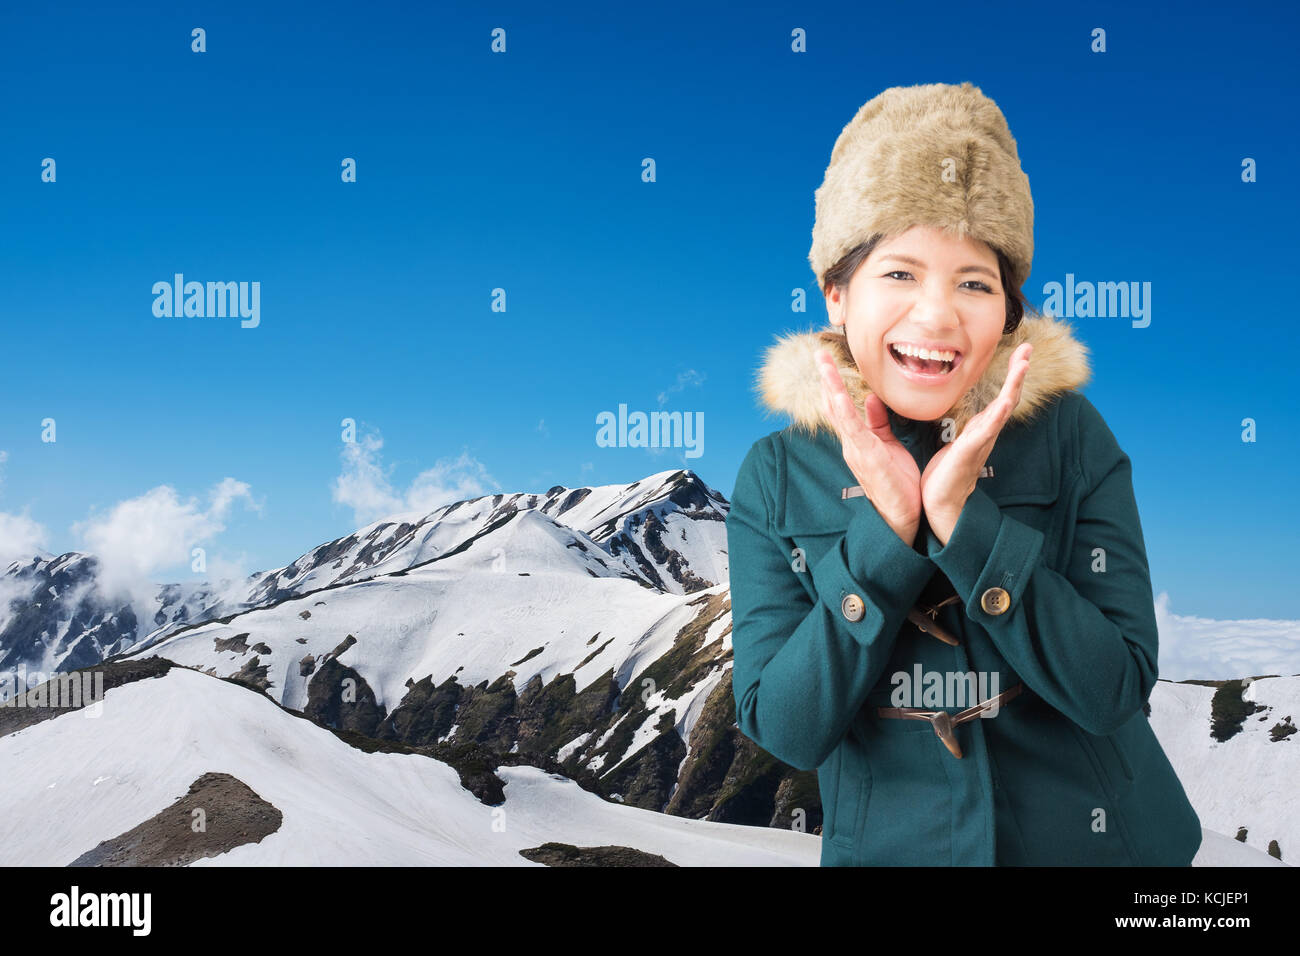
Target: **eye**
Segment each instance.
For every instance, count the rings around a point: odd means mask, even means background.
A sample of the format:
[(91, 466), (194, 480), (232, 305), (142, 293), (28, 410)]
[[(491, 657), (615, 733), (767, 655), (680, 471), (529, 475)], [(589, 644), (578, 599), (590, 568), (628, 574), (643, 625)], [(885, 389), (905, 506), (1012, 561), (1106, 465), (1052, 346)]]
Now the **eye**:
[[(979, 280), (969, 280), (962, 286), (975, 286), (978, 291), (992, 294), (993, 290), (987, 283)], [(911, 278), (911, 273), (903, 270), (895, 270), (885, 274), (886, 277), (900, 276)]]

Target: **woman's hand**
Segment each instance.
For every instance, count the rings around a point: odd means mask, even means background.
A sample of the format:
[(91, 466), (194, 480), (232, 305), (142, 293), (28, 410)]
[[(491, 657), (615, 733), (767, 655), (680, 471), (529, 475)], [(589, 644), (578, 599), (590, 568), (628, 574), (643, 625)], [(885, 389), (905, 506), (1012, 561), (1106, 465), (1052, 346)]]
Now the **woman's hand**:
[(920, 478), (922, 502), (928, 525), (942, 545), (946, 546), (966, 501), (975, 488), (977, 480), (1001, 431), (1019, 402), (1024, 378), (1028, 368), (1032, 345), (1024, 342), (1010, 357), (1008, 375), (999, 396), (968, 423), (954, 442), (946, 445), (933, 455)]
[(892, 433), (884, 404), (875, 393), (868, 394), (864, 402), (865, 420), (856, 409), (835, 363), (827, 350), (818, 349), (816, 358), (822, 377), (823, 402), (828, 416), (838, 430), (845, 461), (879, 514), (909, 547), (913, 545), (918, 531), (922, 506), (919, 468), (908, 449)]

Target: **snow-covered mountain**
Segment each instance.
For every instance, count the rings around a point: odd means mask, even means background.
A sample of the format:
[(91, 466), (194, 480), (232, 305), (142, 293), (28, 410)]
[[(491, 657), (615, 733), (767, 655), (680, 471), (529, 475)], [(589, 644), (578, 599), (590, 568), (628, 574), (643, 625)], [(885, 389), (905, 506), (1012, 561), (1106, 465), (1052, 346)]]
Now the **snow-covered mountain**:
[(707, 702), (726, 678), (706, 727), (710, 750), (716, 737), (726, 737), (728, 749), (753, 747), (736, 732), (730, 698), (729, 604), (725, 574), (725, 500), (681, 471), (660, 475), (614, 492), (484, 499), (443, 508), (435, 521), (390, 519), (307, 555), (298, 568), (281, 569), (279, 585), (255, 608), (190, 626), (165, 628), (121, 656), (133, 660), (156, 656), (220, 677), (236, 679), (325, 725), (406, 744), (469, 744), (561, 762), (567, 772), (598, 774), (605, 795), (657, 811), (681, 806), (725, 820), (728, 810), (714, 806), (721, 780), (682, 773)]
[[(395, 515), (312, 549), (287, 566), (251, 575), (246, 581), (218, 585), (199, 582), (163, 584), (150, 607), (133, 607), (127, 599), (103, 594), (98, 581), (98, 558), (77, 552), (10, 563), (0, 576), (0, 670), (51, 673), (83, 667), (132, 646), (150, 646), (177, 630), (341, 584), (410, 569), (453, 553), (520, 520), (538, 521), (571, 540), (592, 576), (621, 576), (669, 593), (684, 594), (726, 582), (725, 527), (726, 499), (687, 469), (659, 473), (628, 485), (570, 488), (555, 486), (544, 494), (501, 494), (456, 502), (426, 514)], [(499, 564), (512, 558), (503, 552)]]
[[(94, 560), (84, 555), (40, 556), (0, 577), (23, 595), (0, 621), (0, 649), (69, 665), (78, 653), (110, 677), (102, 718), (0, 707), (0, 769), (13, 759), (28, 767), (76, 753), (61, 773), (0, 775), (0, 862), (358, 862), (548, 861), (583, 852), (645, 862), (658, 853), (672, 861), (815, 863), (821, 813), (815, 772), (795, 771), (758, 749), (734, 724), (724, 499), (686, 470), (626, 485), (490, 496), (456, 503), (427, 515), (397, 515), (309, 551), (289, 566), (252, 576), (235, 596), (200, 585), (163, 589), (150, 634), (128, 641), (131, 609), (94, 605)], [(1149, 716), (1208, 831), (1197, 864), (1272, 865), (1300, 851), (1293, 781), (1300, 778), (1293, 717), (1300, 709), (1300, 677), (1156, 685)], [(261, 842), (214, 836), (202, 848), (168, 844), (165, 820), (212, 803), (238, 805)], [(467, 841), (455, 834), (499, 806), (530, 825), (509, 840)], [(345, 835), (320, 836), (335, 812), (361, 820)], [(60, 821), (58, 833), (29, 825), (32, 813)], [(532, 849), (547, 841), (613, 850)], [(689, 831), (707, 852), (683, 848)], [(764, 827), (762, 835), (722, 824)], [(789, 831), (804, 820), (809, 834)]]
[(11, 563), (0, 577), (0, 672), (37, 671), (46, 674), (90, 666), (134, 643), (140, 630), (136, 612), (128, 603), (106, 600), (96, 587), (99, 565), (95, 556), (72, 552), (58, 556), (44, 554)]
[(319, 546), (285, 567), (253, 576), (240, 603), (212, 609), (212, 618), (234, 610), (266, 606), (288, 598), (346, 583), (412, 569), (457, 552), (527, 516), (539, 526), (551, 527), (557, 536), (569, 535), (592, 576), (637, 578), (665, 592), (685, 594), (726, 581), (725, 532), (726, 499), (687, 469), (659, 473), (631, 484), (575, 488), (555, 486), (543, 494), (499, 494), (456, 502), (426, 514), (399, 514), (374, 523), (343, 538)]

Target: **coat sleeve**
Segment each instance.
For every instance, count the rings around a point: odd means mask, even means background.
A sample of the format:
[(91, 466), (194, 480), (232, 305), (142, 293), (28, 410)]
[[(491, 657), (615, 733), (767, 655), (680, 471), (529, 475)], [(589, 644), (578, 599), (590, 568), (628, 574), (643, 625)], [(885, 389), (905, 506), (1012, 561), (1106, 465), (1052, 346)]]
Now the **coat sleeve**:
[[(930, 558), (903, 542), (865, 497), (850, 498), (856, 511), (846, 529), (817, 562), (800, 571), (784, 540), (772, 530), (776, 449), (771, 435), (755, 443), (740, 466), (726, 522), (730, 568), (733, 662), (733, 692), (739, 729), (765, 751), (799, 770), (819, 768), (836, 748), (887, 663), (901, 625), (936, 568)], [(861, 597), (865, 611), (860, 619), (852, 622), (842, 613), (842, 598), (851, 593)], [(812, 600), (799, 577), (809, 574), (818, 599)]]
[[(1132, 483), (1131, 463), (1096, 408), (1081, 396), (1077, 423), (1081, 493), (1065, 575), (1048, 567), (1043, 558), (1044, 533), (1003, 512), (978, 485), (965, 504), (947, 545), (941, 548), (931, 532), (926, 550), (963, 598), (966, 615), (987, 630), (999, 652), (1035, 693), (1090, 734), (1110, 735), (1142, 708), (1156, 681), (1158, 638), (1148, 563)], [(981, 604), (982, 594), (998, 586), (1010, 593), (1010, 606), (1000, 614), (989, 614)]]

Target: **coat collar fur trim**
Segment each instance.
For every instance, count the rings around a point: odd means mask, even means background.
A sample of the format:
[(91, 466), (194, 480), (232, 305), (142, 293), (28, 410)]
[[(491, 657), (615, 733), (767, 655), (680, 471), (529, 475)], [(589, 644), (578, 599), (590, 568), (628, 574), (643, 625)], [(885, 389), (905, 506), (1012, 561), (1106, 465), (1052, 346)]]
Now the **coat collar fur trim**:
[[(1071, 327), (1059, 318), (1048, 316), (1036, 317), (1027, 313), (1016, 331), (1002, 337), (983, 376), (943, 417), (955, 420), (954, 437), (962, 432), (966, 424), (998, 395), (1006, 378), (1008, 362), (1016, 347), (1027, 341), (1034, 347), (1022, 389), (1020, 402), (1012, 415), (1012, 422), (1024, 421), (1055, 400), (1061, 393), (1084, 385), (1091, 377), (1087, 346), (1074, 337)], [(843, 335), (833, 331), (785, 333), (769, 346), (755, 384), (762, 403), (769, 411), (784, 413), (792, 419), (792, 424), (815, 436), (820, 428), (836, 434), (836, 430), (822, 412), (821, 382), (814, 355), (817, 349), (825, 345), (836, 359), (848, 391), (859, 410), (870, 391), (857, 370)]]

